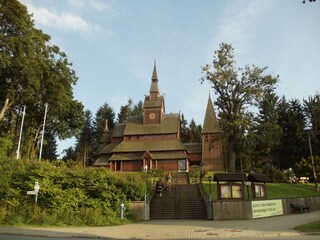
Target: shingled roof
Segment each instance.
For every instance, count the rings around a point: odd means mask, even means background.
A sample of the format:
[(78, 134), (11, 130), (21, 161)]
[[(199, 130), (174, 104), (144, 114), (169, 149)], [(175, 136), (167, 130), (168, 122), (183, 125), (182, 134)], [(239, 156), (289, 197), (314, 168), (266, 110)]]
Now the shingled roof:
[(111, 137), (113, 138), (116, 137), (123, 137), (123, 133), (126, 125), (126, 123), (117, 123), (119, 124), (115, 124), (114, 129), (113, 129)]
[(188, 153), (201, 153), (202, 151), (202, 144), (200, 143), (184, 143), (184, 145), (187, 149)]
[(248, 176), (248, 181), (257, 182), (268, 182), (270, 181), (269, 178), (265, 175), (264, 174), (250, 173)]
[(162, 120), (161, 124), (148, 124), (144, 125), (143, 122), (143, 117), (142, 115), (138, 116), (130, 116), (127, 122), (123, 133), (125, 136), (132, 135), (141, 135), (160, 134), (164, 134), (177, 133), (179, 128), (180, 121), (180, 117), (179, 114), (164, 114)]
[(214, 180), (220, 182), (218, 181), (229, 182), (241, 182), (246, 181), (246, 174), (244, 173), (215, 173), (214, 176)]
[(152, 151), (165, 151), (182, 150), (186, 150), (184, 146), (179, 140), (175, 139), (171, 140), (165, 140), (153, 141), (151, 140), (147, 141), (143, 140), (127, 141), (123, 141), (112, 151), (113, 153), (126, 152), (144, 152), (148, 150), (151, 152)]

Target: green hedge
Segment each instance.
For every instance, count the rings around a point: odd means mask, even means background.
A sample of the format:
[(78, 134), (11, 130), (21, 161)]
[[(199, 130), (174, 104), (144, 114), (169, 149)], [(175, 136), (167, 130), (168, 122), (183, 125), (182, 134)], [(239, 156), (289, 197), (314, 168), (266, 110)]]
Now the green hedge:
[[(143, 174), (131, 173), (117, 173), (111, 172), (102, 168), (71, 169), (60, 162), (55, 164), (43, 161), (36, 161), (16, 160), (13, 159), (9, 160), (0, 160), (0, 173), (1, 177), (0, 184), (0, 224), (35, 224), (65, 226), (66, 225), (80, 225), (99, 226), (112, 225), (121, 223), (119, 216), (119, 206), (123, 202), (128, 206), (128, 201), (143, 200), (147, 190), (147, 177)], [(37, 206), (35, 206), (35, 199), (34, 195), (27, 195), (27, 191), (33, 190), (35, 181), (39, 181), (40, 187)], [(128, 221), (128, 215), (127, 218), (123, 221)]]

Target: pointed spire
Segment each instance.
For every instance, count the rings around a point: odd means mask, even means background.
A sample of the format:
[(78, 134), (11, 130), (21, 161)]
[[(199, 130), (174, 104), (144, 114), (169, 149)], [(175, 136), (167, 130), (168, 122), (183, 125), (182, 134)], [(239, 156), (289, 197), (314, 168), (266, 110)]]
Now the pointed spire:
[(156, 80), (154, 81), (158, 81), (158, 79), (156, 67), (156, 60), (154, 60), (154, 67), (153, 71), (152, 78), (151, 77), (152, 81)]
[(150, 90), (150, 100), (158, 100), (158, 98), (160, 95), (158, 84), (158, 79), (156, 67), (156, 61), (154, 61), (154, 67), (152, 77), (151, 81), (152, 79)]
[(202, 132), (203, 134), (208, 133), (217, 133), (221, 132), (214, 110), (210, 95), (210, 92), (209, 95), (206, 112), (203, 126), (203, 130)]

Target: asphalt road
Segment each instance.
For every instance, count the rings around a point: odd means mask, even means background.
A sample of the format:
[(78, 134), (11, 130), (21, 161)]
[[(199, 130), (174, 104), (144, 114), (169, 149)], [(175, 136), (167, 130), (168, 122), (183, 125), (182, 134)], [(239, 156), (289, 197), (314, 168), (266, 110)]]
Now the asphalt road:
[[(0, 240), (58, 240), (62, 239), (66, 240), (70, 239), (75, 240), (85, 240), (83, 239), (90, 240), (104, 239), (108, 240), (112, 238), (73, 238), (68, 237), (64, 238), (65, 237), (58, 238), (34, 237), (36, 236), (31, 237), (25, 236), (20, 236), (4, 235), (0, 235)], [(319, 240), (319, 235), (309, 235), (311, 236), (305, 235), (301, 235), (303, 236), (295, 237), (274, 237), (266, 238), (262, 237), (257, 238), (255, 237), (247, 238), (249, 237), (241, 238), (215, 238), (217, 237), (210, 238), (206, 238), (204, 239), (224, 240), (244, 239), (249, 239), (270, 240), (276, 240), (274, 239), (281, 240)], [(137, 238), (132, 238), (132, 240), (137, 240)], [(198, 239), (193, 239), (195, 240), (199, 240), (199, 237)], [(200, 238), (202, 240), (205, 238)]]
[(29, 240), (33, 239), (38, 240), (47, 239), (51, 240), (56, 239), (102, 239), (153, 240), (208, 239), (259, 239), (263, 240), (270, 239), (284, 239), (311, 240), (320, 239), (320, 233), (314, 233), (314, 235), (306, 235), (294, 230), (296, 226), (315, 221), (320, 219), (320, 211), (311, 211), (310, 213), (285, 215), (281, 216), (251, 220), (210, 221), (206, 220), (152, 220), (131, 224), (103, 227), (29, 227), (5, 226), (0, 226), (0, 240), (15, 240), (20, 239), (25, 240)]

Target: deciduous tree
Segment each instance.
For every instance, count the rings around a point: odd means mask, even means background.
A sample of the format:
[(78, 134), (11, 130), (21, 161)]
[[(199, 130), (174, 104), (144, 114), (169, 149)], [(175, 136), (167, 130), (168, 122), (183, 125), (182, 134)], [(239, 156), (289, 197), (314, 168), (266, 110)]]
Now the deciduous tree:
[(243, 68), (236, 68), (236, 63), (234, 57), (234, 50), (230, 44), (222, 43), (219, 48), (215, 53), (213, 59), (212, 64), (208, 64), (201, 69), (204, 75), (201, 79), (202, 82), (207, 81), (211, 83), (215, 93), (217, 96), (216, 104), (218, 108), (225, 139), (228, 144), (228, 171), (234, 172), (236, 169), (237, 151), (243, 134), (246, 130), (252, 116), (248, 111), (248, 107), (255, 105), (260, 101), (265, 92), (273, 90), (278, 81), (278, 77), (274, 77), (270, 75), (265, 75), (266, 68), (260, 68), (253, 65), (251, 66), (247, 65)]

